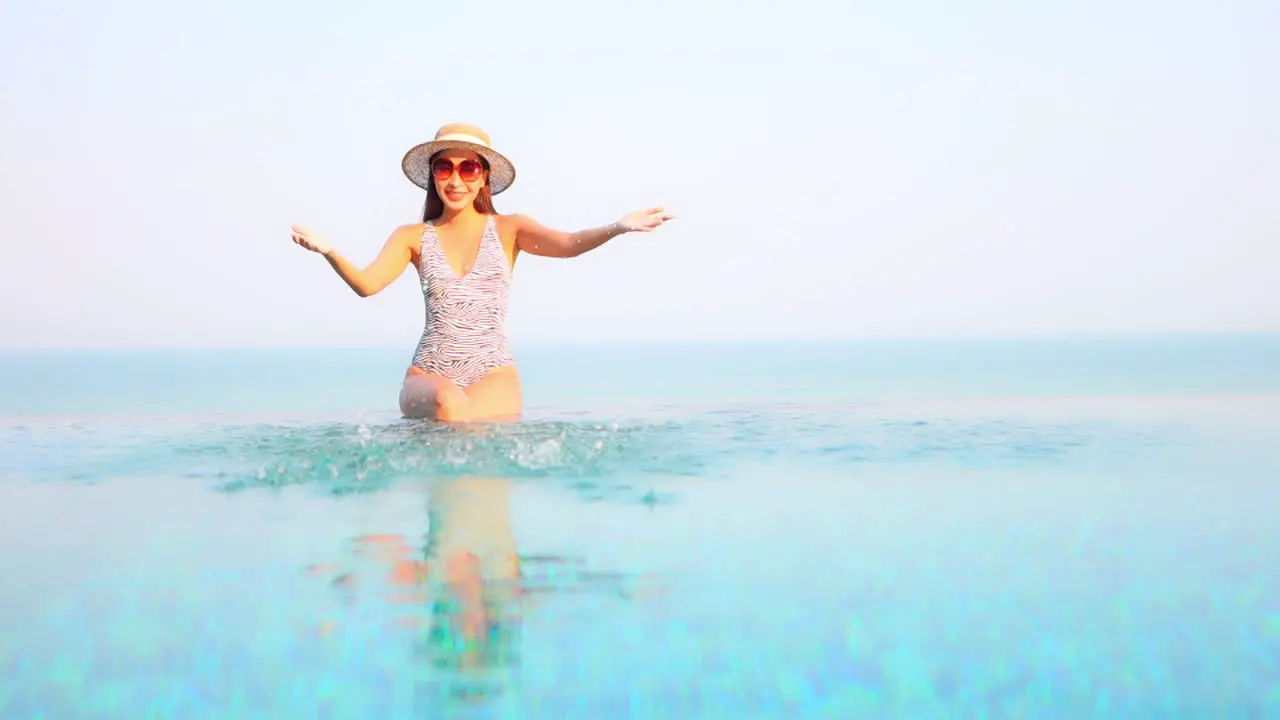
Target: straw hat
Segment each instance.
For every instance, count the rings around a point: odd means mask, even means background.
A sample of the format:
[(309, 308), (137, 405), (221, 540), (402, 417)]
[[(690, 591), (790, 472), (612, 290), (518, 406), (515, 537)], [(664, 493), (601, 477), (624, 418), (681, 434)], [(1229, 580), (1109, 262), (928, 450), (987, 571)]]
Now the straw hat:
[(430, 165), (430, 160), (435, 153), (450, 149), (463, 149), (473, 151), (485, 159), (489, 165), (491, 193), (495, 195), (505, 190), (515, 181), (515, 168), (509, 159), (492, 148), (490, 138), (485, 131), (475, 126), (459, 123), (445, 124), (438, 130), (433, 140), (415, 146), (406, 153), (402, 161), (402, 169), (410, 181), (426, 190), (433, 181)]

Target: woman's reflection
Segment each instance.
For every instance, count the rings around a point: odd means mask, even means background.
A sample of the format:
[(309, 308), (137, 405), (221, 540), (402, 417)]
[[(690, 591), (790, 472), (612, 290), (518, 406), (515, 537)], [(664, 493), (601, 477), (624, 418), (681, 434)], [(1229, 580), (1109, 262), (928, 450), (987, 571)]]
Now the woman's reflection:
[[(427, 536), (420, 554), (402, 535), (366, 535), (356, 538), (352, 548), (357, 559), (373, 560), (378, 568), (379, 586), (390, 602), (417, 612), (402, 616), (398, 624), (419, 633), (414, 647), (433, 669), (452, 677), (450, 696), (485, 697), (499, 690), (503, 682), (501, 676), (520, 667), (521, 622), (538, 596), (568, 592), (603, 592), (630, 599), (645, 589), (644, 579), (617, 573), (589, 572), (580, 558), (520, 555), (511, 518), (512, 481), (498, 478), (464, 478), (434, 484), (429, 491)], [(333, 583), (345, 593), (354, 593), (356, 573), (343, 571), (334, 578)], [(314, 573), (332, 574), (337, 568), (331, 565), (312, 567)], [(337, 629), (333, 622), (318, 628), (326, 636)]]

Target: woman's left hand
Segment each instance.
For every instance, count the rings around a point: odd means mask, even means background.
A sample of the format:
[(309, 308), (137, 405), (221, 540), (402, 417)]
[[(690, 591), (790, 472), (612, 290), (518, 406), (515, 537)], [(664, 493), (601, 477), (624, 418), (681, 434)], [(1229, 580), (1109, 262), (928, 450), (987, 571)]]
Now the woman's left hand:
[(676, 217), (661, 207), (655, 207), (630, 213), (619, 220), (617, 224), (626, 232), (650, 232)]

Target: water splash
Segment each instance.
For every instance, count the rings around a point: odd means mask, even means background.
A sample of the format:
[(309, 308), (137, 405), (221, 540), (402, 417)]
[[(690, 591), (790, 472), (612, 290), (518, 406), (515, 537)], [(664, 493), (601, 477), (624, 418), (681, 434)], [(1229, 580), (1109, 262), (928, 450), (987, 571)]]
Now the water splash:
[(209, 424), (177, 429), (158, 424), (109, 430), (92, 426), (60, 426), (50, 432), (28, 427), (6, 433), (17, 449), (8, 474), (45, 480), (80, 481), (144, 475), (175, 475), (211, 480), (224, 493), (309, 485), (338, 495), (380, 490), (402, 478), (446, 478), (478, 475), (561, 482), (581, 494), (598, 498), (623, 493), (642, 501), (659, 497), (643, 479), (724, 475), (737, 466), (781, 461), (850, 469), (867, 464), (931, 463), (968, 467), (1007, 467), (1066, 463), (1103, 454), (1113, 459), (1164, 450), (1180, 441), (1175, 435), (1138, 425), (1082, 420), (1032, 420), (1013, 416), (941, 417), (886, 416), (853, 406), (827, 408), (775, 406), (688, 412), (668, 418), (543, 420), (497, 425), (453, 426), (396, 420), (348, 422)]

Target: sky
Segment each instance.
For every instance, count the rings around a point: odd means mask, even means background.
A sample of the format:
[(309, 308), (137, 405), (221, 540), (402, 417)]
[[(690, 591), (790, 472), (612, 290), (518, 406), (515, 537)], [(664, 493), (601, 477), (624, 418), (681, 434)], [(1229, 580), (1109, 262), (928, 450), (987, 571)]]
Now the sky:
[(635, 209), (661, 204), (679, 218), (654, 234), (624, 236), (578, 259), (519, 258), (508, 325), (516, 342), (979, 337), (1280, 330), (1280, 42), (1280, 6), (1273, 2), (891, 2), (593, 1), (312, 3), (69, 2), (0, 5), (0, 348), (413, 346), (423, 329), (422, 299), (412, 269), (378, 297), (355, 297), (321, 258), (290, 243), (290, 223), (312, 226), (359, 264), (369, 263), (395, 227), (418, 220), (423, 194), (399, 170), (403, 152), (453, 120), (481, 125), (517, 166), (518, 180), (496, 205), (568, 231), (604, 225)]

